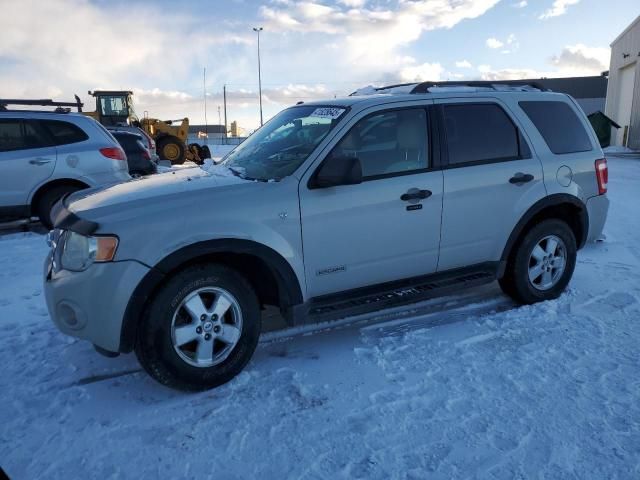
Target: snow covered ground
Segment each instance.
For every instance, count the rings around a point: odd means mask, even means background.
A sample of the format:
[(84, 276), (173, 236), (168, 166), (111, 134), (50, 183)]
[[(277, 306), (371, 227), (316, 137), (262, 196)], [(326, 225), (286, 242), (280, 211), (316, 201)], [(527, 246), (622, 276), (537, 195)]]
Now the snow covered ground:
[(611, 159), (609, 188), (612, 204), (604, 242), (590, 245), (581, 251), (571, 289), (557, 301), (525, 307), (514, 306), (494, 285), (358, 320), (311, 335), (285, 337), (267, 333), (246, 371), (226, 386), (201, 394), (184, 394), (163, 388), (141, 372), (132, 354), (111, 360), (97, 355), (89, 344), (63, 336), (51, 325), (42, 296), (41, 267), (46, 248), (43, 236), (33, 233), (0, 235), (0, 463), (12, 478), (150, 478), (273, 479), (294, 478), (439, 479), (468, 478), (523, 479), (640, 479), (640, 159)]

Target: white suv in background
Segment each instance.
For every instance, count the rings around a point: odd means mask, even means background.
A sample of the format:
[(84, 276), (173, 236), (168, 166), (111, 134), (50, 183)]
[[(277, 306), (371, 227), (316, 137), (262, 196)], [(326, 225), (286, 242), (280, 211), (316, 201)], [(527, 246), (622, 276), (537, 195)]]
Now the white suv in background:
[(118, 183), (130, 179), (126, 156), (119, 144), (105, 128), (90, 117), (76, 113), (12, 110), (8, 110), (0, 99), (0, 221), (37, 216), (46, 227), (52, 227), (51, 208), (65, 194), (86, 188)]

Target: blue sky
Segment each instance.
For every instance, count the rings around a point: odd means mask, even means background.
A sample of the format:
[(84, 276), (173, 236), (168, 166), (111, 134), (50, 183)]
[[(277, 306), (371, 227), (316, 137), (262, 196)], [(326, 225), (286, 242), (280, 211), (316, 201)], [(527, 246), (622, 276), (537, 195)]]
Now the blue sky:
[(132, 89), (136, 92), (137, 110), (162, 118), (190, 117), (193, 123), (203, 121), (203, 68), (207, 67), (207, 80), (209, 123), (217, 123), (217, 106), (221, 104), (222, 84), (228, 84), (228, 118), (251, 130), (258, 123), (256, 35), (250, 28), (257, 25), (265, 27), (261, 37), (265, 117), (297, 101), (344, 95), (365, 85), (425, 80), (489, 79), (598, 74), (608, 68), (608, 45), (640, 12), (637, 0), (464, 0), (208, 0), (175, 1), (69, 0), (0, 0), (0, 17), (12, 19), (4, 24), (0, 52), (0, 81), (2, 96), (70, 98), (76, 92), (88, 102), (86, 90), (98, 88)]

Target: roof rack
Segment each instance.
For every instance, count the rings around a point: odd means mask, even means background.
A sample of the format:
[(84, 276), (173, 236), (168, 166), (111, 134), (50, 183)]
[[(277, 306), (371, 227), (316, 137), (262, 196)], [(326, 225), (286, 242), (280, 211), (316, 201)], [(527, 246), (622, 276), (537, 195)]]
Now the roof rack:
[(56, 102), (50, 99), (39, 99), (35, 100), (25, 99), (0, 99), (0, 111), (5, 111), (10, 110), (6, 107), (9, 105), (32, 106), (51, 106), (56, 107), (53, 113), (68, 113), (71, 111), (71, 107), (76, 108), (78, 112), (82, 112), (83, 103), (81, 102), (79, 97), (75, 94), (75, 102)]
[(498, 91), (549, 91), (537, 82), (533, 82), (526, 80), (498, 80), (496, 81), (449, 81), (435, 82), (429, 81), (418, 83), (404, 83), (374, 88), (370, 87), (353, 92), (350, 96), (367, 95), (375, 93), (392, 93), (414, 94), (435, 93), (430, 89), (476, 89), (473, 91), (481, 91), (484, 89)]
[(472, 81), (460, 82), (456, 81), (434, 82), (424, 82), (417, 84), (411, 93), (428, 93), (430, 88), (468, 87), (469, 88), (485, 88), (499, 91), (507, 89), (511, 91), (529, 91), (533, 90), (546, 91), (546, 89), (539, 84), (535, 82), (515, 80), (504, 80), (502, 81)]

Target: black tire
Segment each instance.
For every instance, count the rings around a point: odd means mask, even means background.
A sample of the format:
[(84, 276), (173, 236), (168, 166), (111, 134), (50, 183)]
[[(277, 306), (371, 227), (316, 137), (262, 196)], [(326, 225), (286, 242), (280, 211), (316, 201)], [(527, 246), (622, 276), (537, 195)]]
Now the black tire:
[[(185, 145), (180, 139), (172, 135), (168, 135), (157, 140), (156, 147), (157, 153), (162, 160), (169, 160), (173, 164), (183, 164), (185, 160)], [(168, 154), (173, 151), (176, 152), (173, 156)]]
[[(573, 274), (575, 268), (577, 253), (576, 241), (573, 231), (564, 221), (556, 219), (549, 219), (541, 222), (530, 229), (515, 247), (509, 258), (504, 276), (498, 281), (504, 293), (511, 297), (516, 301), (523, 304), (529, 304), (558, 298), (565, 290)], [(552, 235), (562, 240), (566, 249), (565, 269), (550, 289), (545, 290), (537, 289), (529, 279), (529, 268), (531, 256), (535, 246), (546, 237)]]
[[(155, 380), (169, 387), (187, 391), (200, 391), (216, 387), (230, 381), (244, 368), (251, 358), (257, 346), (261, 328), (260, 304), (253, 288), (245, 278), (234, 270), (224, 266), (213, 264), (205, 264), (188, 268), (175, 274), (155, 295), (145, 313), (138, 331), (135, 349), (136, 355), (141, 365)], [(208, 367), (194, 366), (186, 362), (174, 349), (171, 328), (174, 313), (186, 297), (196, 290), (206, 287), (214, 287), (221, 288), (233, 295), (239, 304), (242, 317), (242, 327), (239, 340), (228, 355), (221, 363)]]
[(40, 195), (36, 202), (34, 210), (40, 221), (46, 228), (51, 229), (53, 228), (53, 219), (51, 217), (51, 212), (54, 205), (65, 195), (83, 189), (82, 187), (75, 185), (61, 185), (50, 188)]
[(199, 165), (203, 165), (202, 150), (200, 145), (196, 143), (193, 143), (188, 146), (191, 152), (195, 157), (197, 154), (197, 158), (192, 159), (193, 162)]

